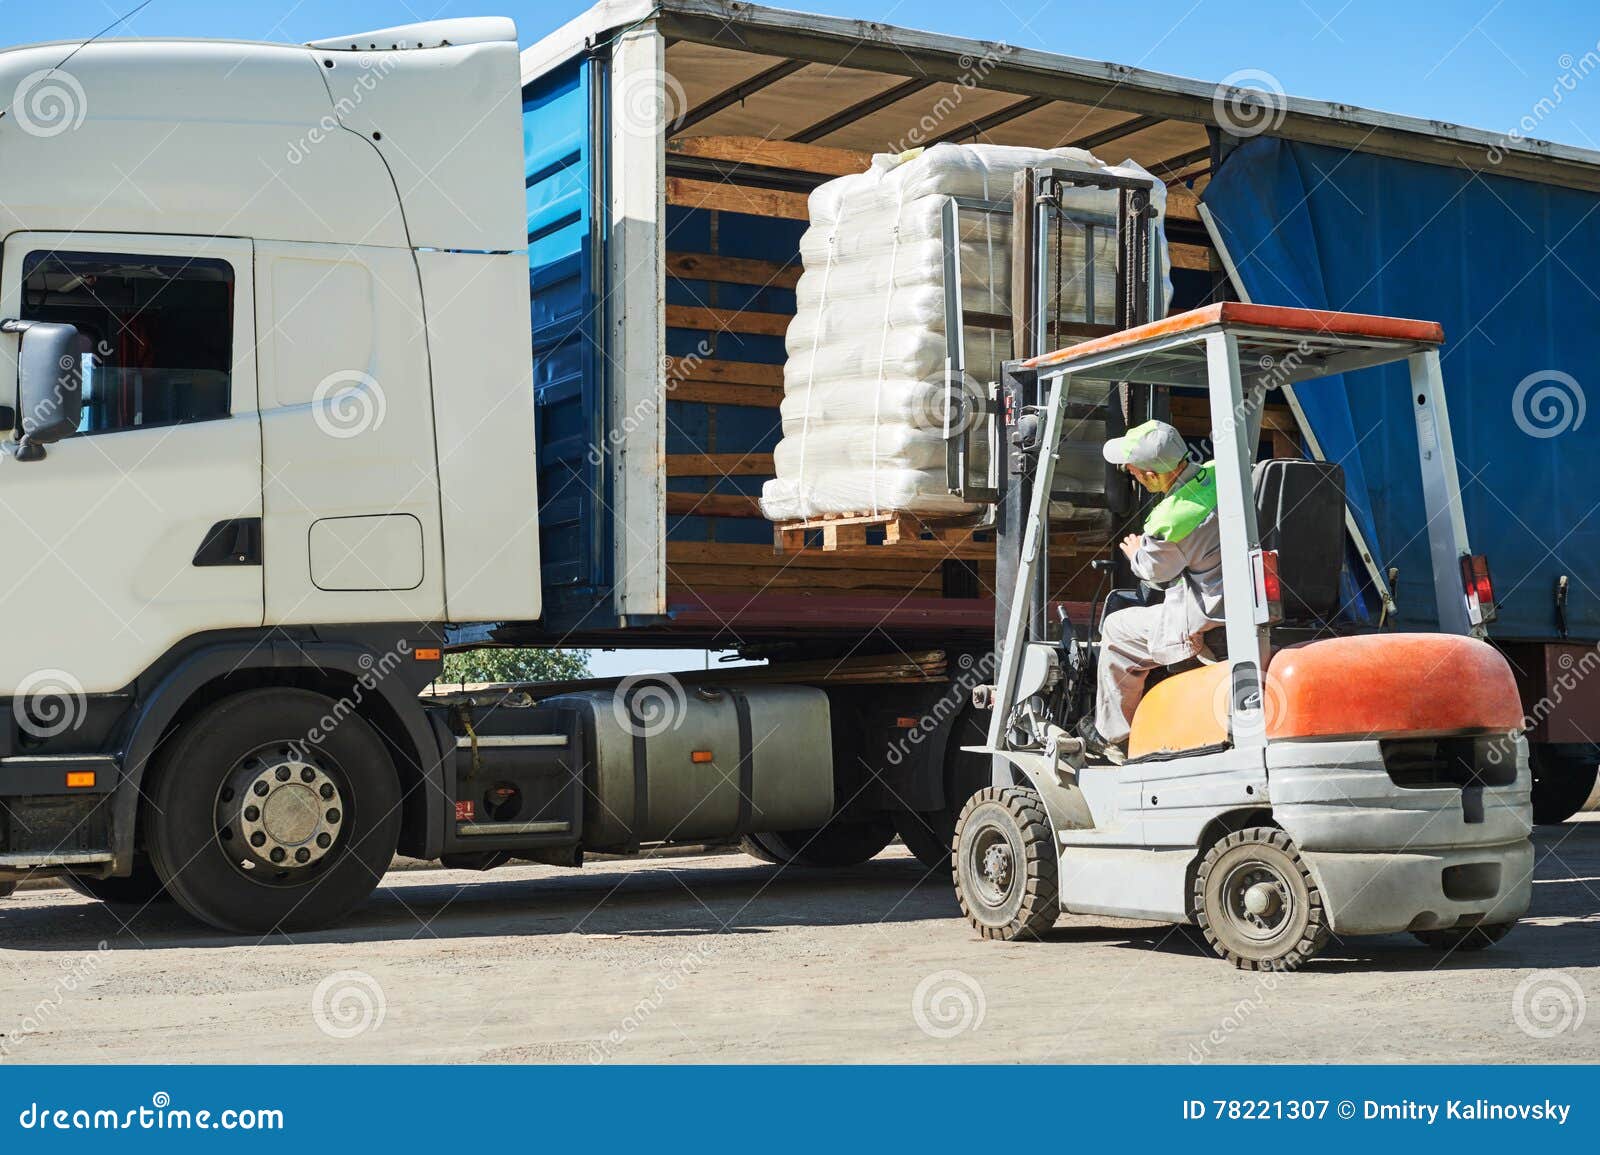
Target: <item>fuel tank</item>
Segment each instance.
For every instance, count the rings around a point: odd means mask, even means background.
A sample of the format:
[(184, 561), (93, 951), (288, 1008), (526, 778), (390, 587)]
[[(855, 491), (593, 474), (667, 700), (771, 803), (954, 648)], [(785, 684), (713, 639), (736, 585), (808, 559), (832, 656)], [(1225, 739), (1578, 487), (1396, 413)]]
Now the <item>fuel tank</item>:
[(591, 849), (630, 847), (641, 843), (719, 838), (744, 833), (810, 829), (824, 824), (835, 808), (830, 707), (825, 691), (812, 687), (755, 685), (740, 688), (682, 687), (675, 679), (653, 678), (612, 690), (582, 691), (545, 700), (542, 705), (578, 709), (591, 719), (592, 746), (586, 757), (583, 845)]

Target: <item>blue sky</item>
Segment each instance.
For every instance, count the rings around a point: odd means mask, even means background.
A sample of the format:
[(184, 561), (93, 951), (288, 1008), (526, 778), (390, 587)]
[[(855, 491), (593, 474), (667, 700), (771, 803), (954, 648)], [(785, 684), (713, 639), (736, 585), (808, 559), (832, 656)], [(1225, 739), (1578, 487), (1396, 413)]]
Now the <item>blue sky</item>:
[[(791, 7), (971, 36), (1213, 80), (1243, 68), (1266, 69), (1293, 95), (1315, 97), (1505, 132), (1550, 93), (1565, 70), (1600, 43), (1600, 7), (1591, 0), (1276, 0), (1272, 3), (1227, 0), (1144, 0), (1134, 5), (1094, 5), (1063, 0), (989, 0), (982, 4), (944, 0), (790, 0)], [(525, 45), (589, 6), (586, 0), (282, 0), (233, 3), (196, 0), (154, 0), (127, 24), (132, 33), (300, 41), (437, 17), (503, 14), (516, 18)], [(0, 22), (6, 42), (17, 43), (90, 35), (135, 6), (139, 0), (0, 0)], [(1579, 81), (1553, 114), (1541, 120), (1537, 136), (1600, 150), (1600, 70)]]

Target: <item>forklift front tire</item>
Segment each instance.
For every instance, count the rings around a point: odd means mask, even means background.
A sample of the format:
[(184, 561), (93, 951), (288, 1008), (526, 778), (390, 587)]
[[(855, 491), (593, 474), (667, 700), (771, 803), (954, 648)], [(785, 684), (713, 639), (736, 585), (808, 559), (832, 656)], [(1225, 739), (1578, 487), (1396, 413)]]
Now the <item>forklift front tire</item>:
[(1282, 829), (1253, 827), (1228, 834), (1212, 845), (1200, 863), (1194, 886), (1194, 915), (1207, 941), (1220, 956), (1245, 970), (1294, 970), (1321, 951), (1330, 933), (1320, 892), (1292, 840)]
[(1053, 832), (1040, 795), (1032, 789), (987, 787), (974, 794), (964, 806), (956, 825), (953, 871), (956, 894), (964, 915), (984, 939), (1038, 939), (1056, 923), (1059, 913), (1057, 851)]

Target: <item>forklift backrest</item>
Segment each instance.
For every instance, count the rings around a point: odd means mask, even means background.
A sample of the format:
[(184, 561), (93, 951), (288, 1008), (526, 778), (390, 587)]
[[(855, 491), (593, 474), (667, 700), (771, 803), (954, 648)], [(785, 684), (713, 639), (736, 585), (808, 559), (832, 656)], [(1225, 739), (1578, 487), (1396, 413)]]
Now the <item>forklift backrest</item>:
[(1252, 473), (1261, 549), (1277, 551), (1284, 621), (1293, 624), (1334, 618), (1341, 605), (1340, 577), (1344, 556), (1345, 524), (1345, 493), (1343, 469), (1336, 463), (1294, 459), (1271, 459), (1257, 463)]

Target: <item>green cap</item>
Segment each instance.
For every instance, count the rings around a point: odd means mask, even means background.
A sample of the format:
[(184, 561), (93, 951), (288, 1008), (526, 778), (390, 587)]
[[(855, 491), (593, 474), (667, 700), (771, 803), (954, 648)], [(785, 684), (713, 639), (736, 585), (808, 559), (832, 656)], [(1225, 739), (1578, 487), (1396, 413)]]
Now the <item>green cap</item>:
[(1188, 458), (1188, 448), (1181, 434), (1171, 425), (1157, 420), (1150, 420), (1128, 431), (1124, 436), (1107, 441), (1102, 449), (1105, 461), (1120, 465), (1132, 465), (1149, 472), (1166, 473), (1181, 466)]

